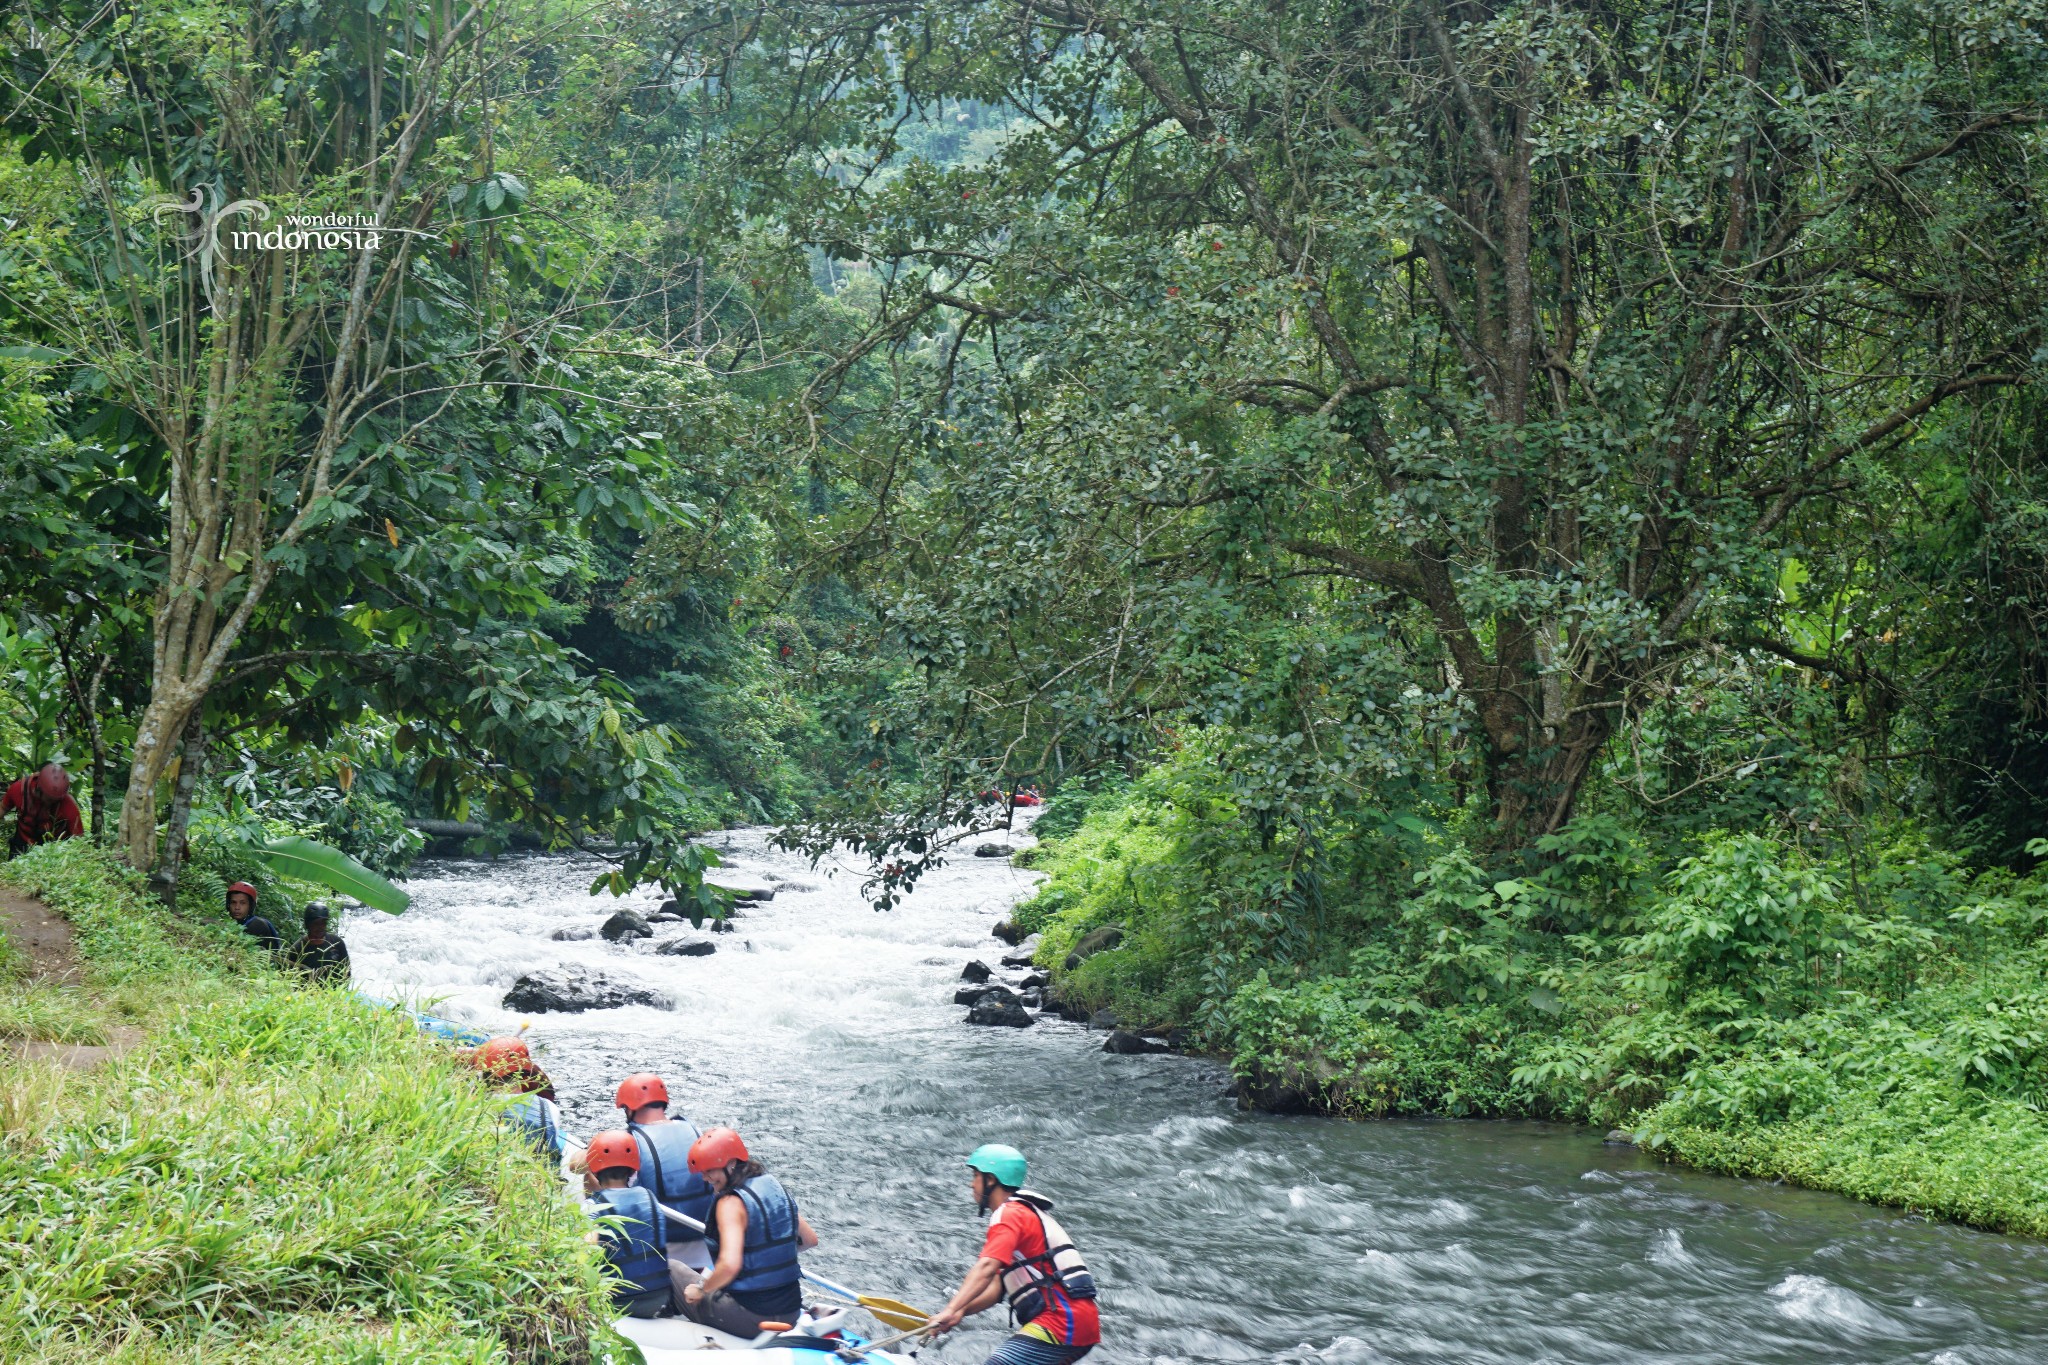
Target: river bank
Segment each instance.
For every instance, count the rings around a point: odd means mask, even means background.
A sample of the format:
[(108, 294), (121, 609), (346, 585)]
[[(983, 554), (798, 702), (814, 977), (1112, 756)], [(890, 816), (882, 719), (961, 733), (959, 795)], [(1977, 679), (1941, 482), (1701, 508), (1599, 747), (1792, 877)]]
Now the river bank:
[(35, 980), (13, 959), (0, 1026), (8, 1037), (96, 1043), (126, 1031), (134, 1046), (86, 1070), (0, 1050), (0, 1358), (116, 1363), (354, 1360), (416, 1363), (585, 1361), (605, 1291), (581, 1234), (587, 1226), (542, 1168), (500, 1131), (495, 1101), (404, 1017), (367, 1007), (344, 991), (309, 991), (279, 977), (218, 913), (169, 911), (102, 852), (81, 842), (46, 846), (0, 866), (0, 882), (40, 900), (70, 923), (82, 981)]
[[(589, 934), (619, 907), (609, 896), (588, 897), (589, 863), (555, 856), (422, 865), (408, 884), (416, 903), (404, 918), (357, 914), (345, 926), (367, 989), (439, 999), (442, 1011), (491, 1030), (527, 1023), (577, 1132), (609, 1119), (616, 1080), (643, 1067), (663, 1073), (690, 1118), (735, 1124), (794, 1191), (825, 1241), (806, 1263), (841, 1282), (929, 1307), (948, 1294), (979, 1241), (959, 1162), (981, 1140), (1020, 1146), (1105, 1283), (1103, 1365), (1463, 1361), (1507, 1365), (1550, 1359), (1693, 1365), (2023, 1365), (2048, 1327), (2048, 1248), (1772, 1184), (1693, 1173), (1567, 1124), (1406, 1119), (1364, 1124), (1239, 1111), (1228, 1066), (1201, 1057), (1105, 1054), (1103, 1032), (1050, 1017), (1023, 1029), (971, 1028), (953, 999), (962, 965), (999, 947), (989, 931), (1042, 883), (1040, 874), (994, 859), (958, 858), (928, 876), (904, 904), (877, 914), (859, 898), (860, 866), (811, 868), (754, 829), (722, 833), (720, 881), (776, 893), (745, 907), (709, 957), (664, 956), (650, 941), (611, 944)], [(501, 1003), (521, 973), (576, 964), (669, 993), (676, 1007), (524, 1016)], [(1002, 1330), (990, 1314), (923, 1359), (965, 1365), (984, 1358)], [(651, 891), (626, 902), (652, 910)]]
[[(1361, 1118), (1422, 1115), (1556, 1119), (1626, 1132), (1657, 1157), (1727, 1174), (1783, 1181), (2001, 1231), (2048, 1236), (2048, 993), (2048, 883), (1966, 868), (1959, 859), (1907, 838), (1862, 866), (1837, 864), (1752, 835), (1705, 835), (1657, 863), (1622, 825), (1589, 820), (1545, 872), (1490, 875), (1450, 836), (1360, 831), (1322, 873), (1349, 869), (1350, 881), (1316, 881), (1311, 904), (1285, 847), (1260, 850), (1226, 799), (1205, 788), (1197, 766), (1177, 761), (1054, 822), (1062, 835), (1027, 856), (1049, 881), (1015, 916), (1018, 929), (1044, 934), (1037, 961), (1072, 1014), (1107, 1008), (1129, 1024), (1182, 1029), (1229, 1063), (1248, 1102), (1267, 1110)], [(1113, 927), (1119, 946), (1080, 961), (1072, 950)]]

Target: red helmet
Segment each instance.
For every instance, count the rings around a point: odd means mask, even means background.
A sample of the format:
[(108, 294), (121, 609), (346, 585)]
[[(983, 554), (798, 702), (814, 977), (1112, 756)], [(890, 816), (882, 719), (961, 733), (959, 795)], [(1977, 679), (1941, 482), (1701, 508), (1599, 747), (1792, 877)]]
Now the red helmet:
[(52, 803), (69, 796), (70, 780), (68, 773), (58, 764), (48, 763), (38, 772), (36, 784), (43, 799)]
[(670, 1101), (669, 1093), (661, 1077), (652, 1073), (637, 1073), (626, 1078), (620, 1083), (615, 1094), (615, 1103), (630, 1114), (642, 1107), (658, 1103), (666, 1106)]
[(638, 1144), (630, 1133), (618, 1130), (607, 1130), (593, 1134), (586, 1149), (585, 1166), (591, 1173), (600, 1173), (617, 1168), (627, 1168), (637, 1173), (641, 1167)]
[(226, 888), (226, 895), (230, 896), (239, 892), (249, 897), (252, 909), (259, 899), (259, 894), (256, 887), (246, 882), (238, 881), (229, 884)]
[(524, 1061), (531, 1061), (530, 1050), (523, 1040), (512, 1036), (493, 1037), (477, 1048), (474, 1056), (479, 1065), (503, 1064), (514, 1058)]
[(691, 1172), (700, 1175), (712, 1170), (723, 1170), (731, 1160), (745, 1161), (750, 1159), (749, 1152), (740, 1136), (732, 1129), (725, 1127), (715, 1127), (706, 1131), (693, 1143), (688, 1152), (687, 1163)]

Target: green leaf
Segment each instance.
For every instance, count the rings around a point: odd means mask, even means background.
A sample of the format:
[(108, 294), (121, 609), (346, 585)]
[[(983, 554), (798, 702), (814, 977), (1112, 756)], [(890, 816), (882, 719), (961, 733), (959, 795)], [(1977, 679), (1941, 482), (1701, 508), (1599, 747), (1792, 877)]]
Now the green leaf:
[(310, 839), (293, 836), (267, 841), (256, 853), (277, 875), (313, 882), (390, 914), (402, 914), (410, 905), (409, 895), (340, 850)]

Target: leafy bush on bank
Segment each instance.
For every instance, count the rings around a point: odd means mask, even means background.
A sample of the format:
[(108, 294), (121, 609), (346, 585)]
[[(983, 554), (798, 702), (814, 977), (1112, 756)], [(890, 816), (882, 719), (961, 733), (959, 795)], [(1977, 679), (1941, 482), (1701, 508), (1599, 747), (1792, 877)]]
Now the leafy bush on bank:
[(0, 878), (45, 897), (73, 921), (90, 986), (115, 993), (151, 1026), (143, 1046), (89, 1073), (9, 1060), (0, 1069), (0, 1355), (12, 1359), (225, 1362), (264, 1358), (448, 1363), (588, 1361), (606, 1296), (584, 1234), (588, 1225), (549, 1173), (498, 1125), (502, 1106), (402, 1016), (368, 1007), (346, 992), (298, 989), (216, 924), (164, 908), (100, 851), (81, 843), (48, 846), (0, 867)]
[[(1646, 1145), (1703, 1167), (1776, 1177), (2015, 1231), (2048, 1232), (2048, 876), (1973, 871), (1908, 830), (1882, 849), (1809, 851), (1753, 833), (1707, 831), (1659, 868), (1638, 836), (1613, 818), (1586, 816), (1514, 869), (1490, 870), (1452, 833), (1380, 820), (1325, 823), (1318, 842), (1263, 834), (1230, 799), (1200, 742), (1124, 790), (1093, 801), (1082, 820), (1036, 859), (1052, 879), (1019, 913), (1064, 999), (1150, 1026), (1186, 1025), (1233, 1064), (1252, 1103), (1365, 1117), (1420, 1113), (1545, 1116), (1632, 1129)], [(1066, 968), (1066, 955), (1085, 932), (1108, 923), (1124, 928), (1123, 945)]]

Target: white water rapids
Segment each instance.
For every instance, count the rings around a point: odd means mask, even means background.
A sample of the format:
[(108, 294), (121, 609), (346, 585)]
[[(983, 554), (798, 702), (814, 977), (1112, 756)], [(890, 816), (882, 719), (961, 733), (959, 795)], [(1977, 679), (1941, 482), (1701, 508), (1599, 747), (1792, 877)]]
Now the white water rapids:
[[(344, 922), (359, 985), (498, 1032), (527, 1021), (575, 1133), (609, 1122), (614, 1083), (636, 1069), (663, 1073), (684, 1115), (736, 1127), (796, 1193), (824, 1241), (806, 1264), (841, 1282), (936, 1309), (980, 1245), (961, 1157), (983, 1140), (1019, 1145), (1103, 1284), (1103, 1365), (1225, 1361), (1629, 1365), (2041, 1365), (2048, 1360), (2048, 1247), (1902, 1217), (1828, 1196), (1675, 1171), (1560, 1125), (1460, 1122), (1348, 1123), (1239, 1114), (1225, 1095), (1225, 1070), (1201, 1059), (1104, 1055), (1101, 1034), (1047, 1017), (1028, 1030), (968, 1028), (951, 1000), (962, 964), (1005, 952), (988, 930), (1036, 879), (999, 861), (963, 857), (924, 879), (906, 905), (878, 914), (861, 903), (857, 868), (818, 868), (769, 847), (765, 830), (720, 834), (721, 884), (779, 888), (773, 902), (745, 907), (713, 957), (657, 957), (649, 947), (550, 939), (557, 929), (595, 927), (621, 903), (585, 894), (595, 862), (556, 856), (423, 863), (405, 917), (355, 910)], [(678, 1007), (519, 1016), (498, 1003), (521, 972), (578, 963), (670, 992)], [(992, 1312), (922, 1356), (941, 1365), (976, 1365), (1000, 1337)], [(648, 912), (659, 898), (647, 892), (625, 902)]]

